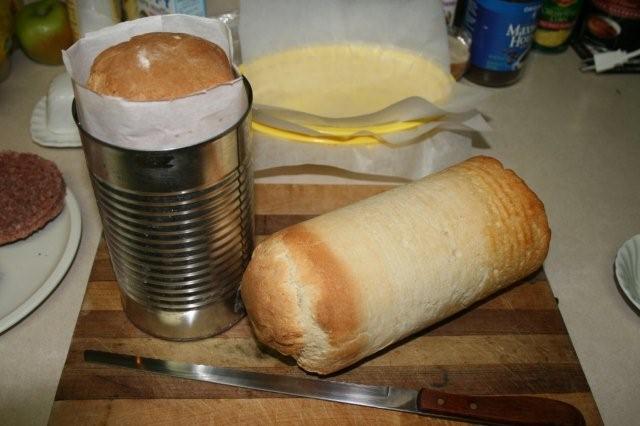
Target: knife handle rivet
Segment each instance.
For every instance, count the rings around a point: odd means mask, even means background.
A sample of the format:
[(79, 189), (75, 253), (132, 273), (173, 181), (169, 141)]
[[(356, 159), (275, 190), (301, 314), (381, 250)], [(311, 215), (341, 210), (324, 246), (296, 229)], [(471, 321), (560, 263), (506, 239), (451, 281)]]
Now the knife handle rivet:
[(478, 407), (478, 405), (476, 403), (472, 402), (472, 404), (471, 402), (469, 406), (472, 410), (476, 410)]
[(444, 405), (445, 402), (443, 398), (438, 398), (437, 400), (437, 404), (440, 406)]

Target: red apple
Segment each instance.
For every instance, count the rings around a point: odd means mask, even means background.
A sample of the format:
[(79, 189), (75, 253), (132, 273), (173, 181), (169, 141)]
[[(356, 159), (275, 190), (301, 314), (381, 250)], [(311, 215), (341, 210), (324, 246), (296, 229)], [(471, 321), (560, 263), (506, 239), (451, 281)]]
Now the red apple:
[(62, 63), (61, 50), (69, 47), (73, 42), (73, 37), (65, 5), (57, 0), (42, 0), (23, 7), (17, 14), (15, 25), (16, 35), (25, 53), (34, 60), (41, 63), (54, 65)]

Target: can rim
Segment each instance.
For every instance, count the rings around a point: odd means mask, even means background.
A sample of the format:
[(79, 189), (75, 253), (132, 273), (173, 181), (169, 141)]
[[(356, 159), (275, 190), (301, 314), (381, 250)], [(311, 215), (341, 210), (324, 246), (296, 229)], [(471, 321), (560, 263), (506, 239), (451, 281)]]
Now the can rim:
[(213, 138), (198, 142), (188, 146), (164, 150), (142, 150), (122, 147), (111, 144), (95, 137), (85, 130), (80, 123), (78, 118), (75, 97), (72, 102), (72, 114), (75, 122), (80, 132), (89, 136), (96, 142), (117, 150), (125, 152), (147, 153), (150, 154), (159, 153), (166, 154), (194, 148), (219, 139), (230, 133), (240, 125), (247, 117), (252, 108), (253, 102), (253, 93), (252, 88), (247, 78), (243, 75), (241, 75), (248, 100), (247, 108), (240, 118), (231, 126), (222, 132), (214, 136)]

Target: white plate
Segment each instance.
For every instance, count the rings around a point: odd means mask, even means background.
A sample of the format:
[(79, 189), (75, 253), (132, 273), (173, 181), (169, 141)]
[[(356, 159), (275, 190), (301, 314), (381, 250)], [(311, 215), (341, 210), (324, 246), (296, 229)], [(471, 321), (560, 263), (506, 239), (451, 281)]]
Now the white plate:
[(619, 286), (628, 300), (632, 304), (640, 311), (640, 234), (626, 241), (618, 251), (615, 262), (615, 271)]
[(47, 97), (45, 96), (39, 100), (34, 109), (31, 118), (31, 135), (33, 140), (40, 145), (48, 147), (80, 147), (81, 145), (78, 129), (76, 128), (71, 133), (57, 133), (51, 132), (48, 128), (46, 114)]
[(0, 333), (11, 327), (38, 307), (58, 285), (71, 265), (79, 245), (81, 232), (81, 217), (79, 207), (75, 198), (71, 191), (67, 189), (63, 211), (42, 229), (23, 240), (0, 247)]

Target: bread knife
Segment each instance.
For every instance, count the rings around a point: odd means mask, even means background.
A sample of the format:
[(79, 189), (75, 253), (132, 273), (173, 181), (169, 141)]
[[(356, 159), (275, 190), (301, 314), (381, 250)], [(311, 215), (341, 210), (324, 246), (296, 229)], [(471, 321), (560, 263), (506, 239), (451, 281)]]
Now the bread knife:
[(584, 425), (585, 421), (580, 411), (570, 404), (546, 398), (525, 396), (476, 396), (447, 393), (425, 388), (418, 390), (397, 388), (386, 386), (365, 385), (311, 378), (271, 374), (165, 360), (93, 350), (85, 350), (84, 355), (85, 361), (133, 369), (187, 379), (296, 396), (378, 408), (449, 419), (493, 425)]

